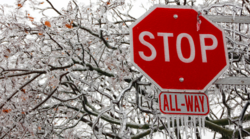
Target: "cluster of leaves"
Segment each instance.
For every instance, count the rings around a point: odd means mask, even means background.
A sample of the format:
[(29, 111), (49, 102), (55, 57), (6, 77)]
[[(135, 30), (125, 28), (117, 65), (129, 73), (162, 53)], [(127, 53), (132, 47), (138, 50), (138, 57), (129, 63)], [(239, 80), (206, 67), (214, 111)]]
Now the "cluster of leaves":
[[(154, 132), (162, 132), (171, 138), (177, 136), (169, 132), (177, 133), (176, 128), (166, 126), (171, 122), (159, 117), (158, 102), (157, 98), (159, 90), (153, 85), (134, 68), (129, 59), (129, 25), (137, 19), (129, 14), (133, 5), (128, 1), (118, 0), (98, 1), (85, 6), (74, 0), (70, 1), (66, 9), (57, 10), (51, 1), (23, 0), (18, 0), (11, 13), (5, 12), (6, 8), (1, 5), (0, 12), (0, 93), (0, 138), (95, 138), (133, 138), (152, 137)], [(239, 111), (243, 113), (240, 122), (246, 122), (249, 118), (248, 111), (244, 110), (248, 105), (249, 96), (247, 87), (226, 87), (217, 85), (208, 91), (211, 101), (211, 108), (216, 107), (216, 111), (212, 110), (205, 123), (206, 127), (219, 133), (224, 137), (231, 137), (235, 135), (249, 136), (248, 129), (244, 129), (241, 123), (237, 124), (234, 117), (238, 116)], [(230, 63), (230, 68), (224, 77), (236, 77), (249, 76), (248, 43), (248, 25), (241, 24), (221, 23), (221, 27), (225, 29), (227, 35)], [(202, 14), (219, 15), (248, 15), (248, 1), (243, 1), (241, 6), (223, 4), (213, 7), (206, 4)], [(37, 22), (36, 17), (23, 8), (29, 3), (34, 10), (40, 11), (43, 15)], [(184, 5), (193, 6), (193, 1), (172, 1), (164, 0), (161, 4)], [(52, 9), (58, 16), (47, 16), (45, 12)], [(149, 1), (149, 4), (155, 4), (159, 1)], [(46, 3), (49, 7), (41, 8)], [(218, 91), (220, 95), (215, 95)]]

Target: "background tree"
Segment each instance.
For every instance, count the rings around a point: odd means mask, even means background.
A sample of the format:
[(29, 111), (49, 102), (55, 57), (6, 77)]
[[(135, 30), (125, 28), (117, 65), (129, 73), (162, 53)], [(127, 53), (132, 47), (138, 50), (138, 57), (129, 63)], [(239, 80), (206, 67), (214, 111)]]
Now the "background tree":
[[(136, 20), (130, 11), (133, 6), (133, 1), (117, 0), (98, 0), (88, 5), (84, 5), (75, 0), (69, 1), (66, 9), (56, 9), (52, 1), (22, 0), (17, 0), (15, 5), (11, 7), (11, 12), (6, 12), (6, 5), (0, 6), (0, 93), (0, 138), (134, 138), (150, 138), (155, 133), (162, 133), (169, 138), (175, 138), (179, 132), (181, 138), (189, 136), (200, 138), (198, 124), (194, 123), (195, 119), (190, 117), (188, 126), (178, 125), (174, 118), (168, 120), (159, 116), (158, 103), (158, 97), (159, 89), (149, 82), (130, 62), (129, 41), (129, 25)], [(248, 108), (250, 99), (249, 86), (235, 85), (214, 85), (207, 92), (210, 98), (211, 112), (205, 122), (206, 129), (213, 131), (215, 137), (229, 138), (250, 136), (249, 120), (250, 116)], [(249, 64), (249, 24), (218, 23), (225, 31), (227, 39), (228, 54), (230, 59), (230, 67), (223, 77), (248, 77), (250, 73)], [(249, 0), (243, 0), (232, 3), (225, 3), (209, 1), (205, 1), (200, 11), (205, 15), (212, 15), (249, 16)], [(142, 5), (146, 10), (150, 5), (157, 4), (182, 5), (193, 6), (195, 1), (149, 0), (146, 5)], [(35, 11), (39, 11), (41, 17), (34, 17), (33, 12), (29, 12), (23, 7), (28, 5)], [(58, 16), (46, 16), (46, 11), (52, 9)], [(44, 3), (50, 7), (44, 8)]]

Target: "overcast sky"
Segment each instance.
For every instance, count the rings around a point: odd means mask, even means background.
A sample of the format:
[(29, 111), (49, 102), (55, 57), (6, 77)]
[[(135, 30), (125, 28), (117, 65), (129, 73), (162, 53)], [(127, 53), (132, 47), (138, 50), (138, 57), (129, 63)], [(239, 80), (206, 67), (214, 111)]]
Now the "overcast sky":
[[(133, 13), (135, 17), (138, 17), (142, 15), (145, 11), (143, 8), (140, 8), (141, 3), (145, 3), (143, 4), (147, 6), (145, 0), (137, 0), (132, 4), (137, 8), (133, 8), (131, 11), (131, 13)], [(67, 3), (71, 0), (50, 0), (50, 1), (53, 5), (54, 7), (60, 11), (62, 7), (65, 7), (69, 4)], [(0, 4), (17, 5), (16, 0), (0, 0)], [(80, 0), (77, 2), (81, 3), (85, 3), (83, 4), (89, 5), (90, 1), (93, 2), (97, 1), (95, 0)], [(44, 0), (45, 1), (44, 4), (40, 5), (43, 7), (47, 7), (50, 5)], [(28, 7), (26, 3), (23, 8), (24, 8), (28, 9), (26, 8)], [(135, 0), (130, 0), (133, 1)], [(57, 15), (56, 13), (55, 15)], [(42, 0), (41, 1), (42, 3)]]

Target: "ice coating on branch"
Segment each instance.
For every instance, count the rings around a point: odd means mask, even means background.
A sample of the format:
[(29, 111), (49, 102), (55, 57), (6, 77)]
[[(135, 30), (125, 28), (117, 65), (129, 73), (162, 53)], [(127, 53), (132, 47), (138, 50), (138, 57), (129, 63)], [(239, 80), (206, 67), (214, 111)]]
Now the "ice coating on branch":
[(197, 28), (197, 32), (198, 31), (200, 30), (201, 22), (202, 21), (198, 22), (200, 21), (197, 21), (197, 26), (196, 24)]

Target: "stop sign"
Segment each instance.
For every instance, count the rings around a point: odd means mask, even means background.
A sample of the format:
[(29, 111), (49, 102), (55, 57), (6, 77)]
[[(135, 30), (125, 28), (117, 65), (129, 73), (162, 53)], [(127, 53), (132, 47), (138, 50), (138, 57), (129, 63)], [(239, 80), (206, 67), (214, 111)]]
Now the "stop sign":
[(131, 52), (132, 63), (150, 80), (156, 84), (162, 91), (195, 92), (203, 92), (227, 69), (228, 65), (227, 51), (225, 43), (223, 31), (203, 16), (198, 14), (198, 12), (190, 8), (184, 8), (155, 5), (134, 23), (130, 26)]

